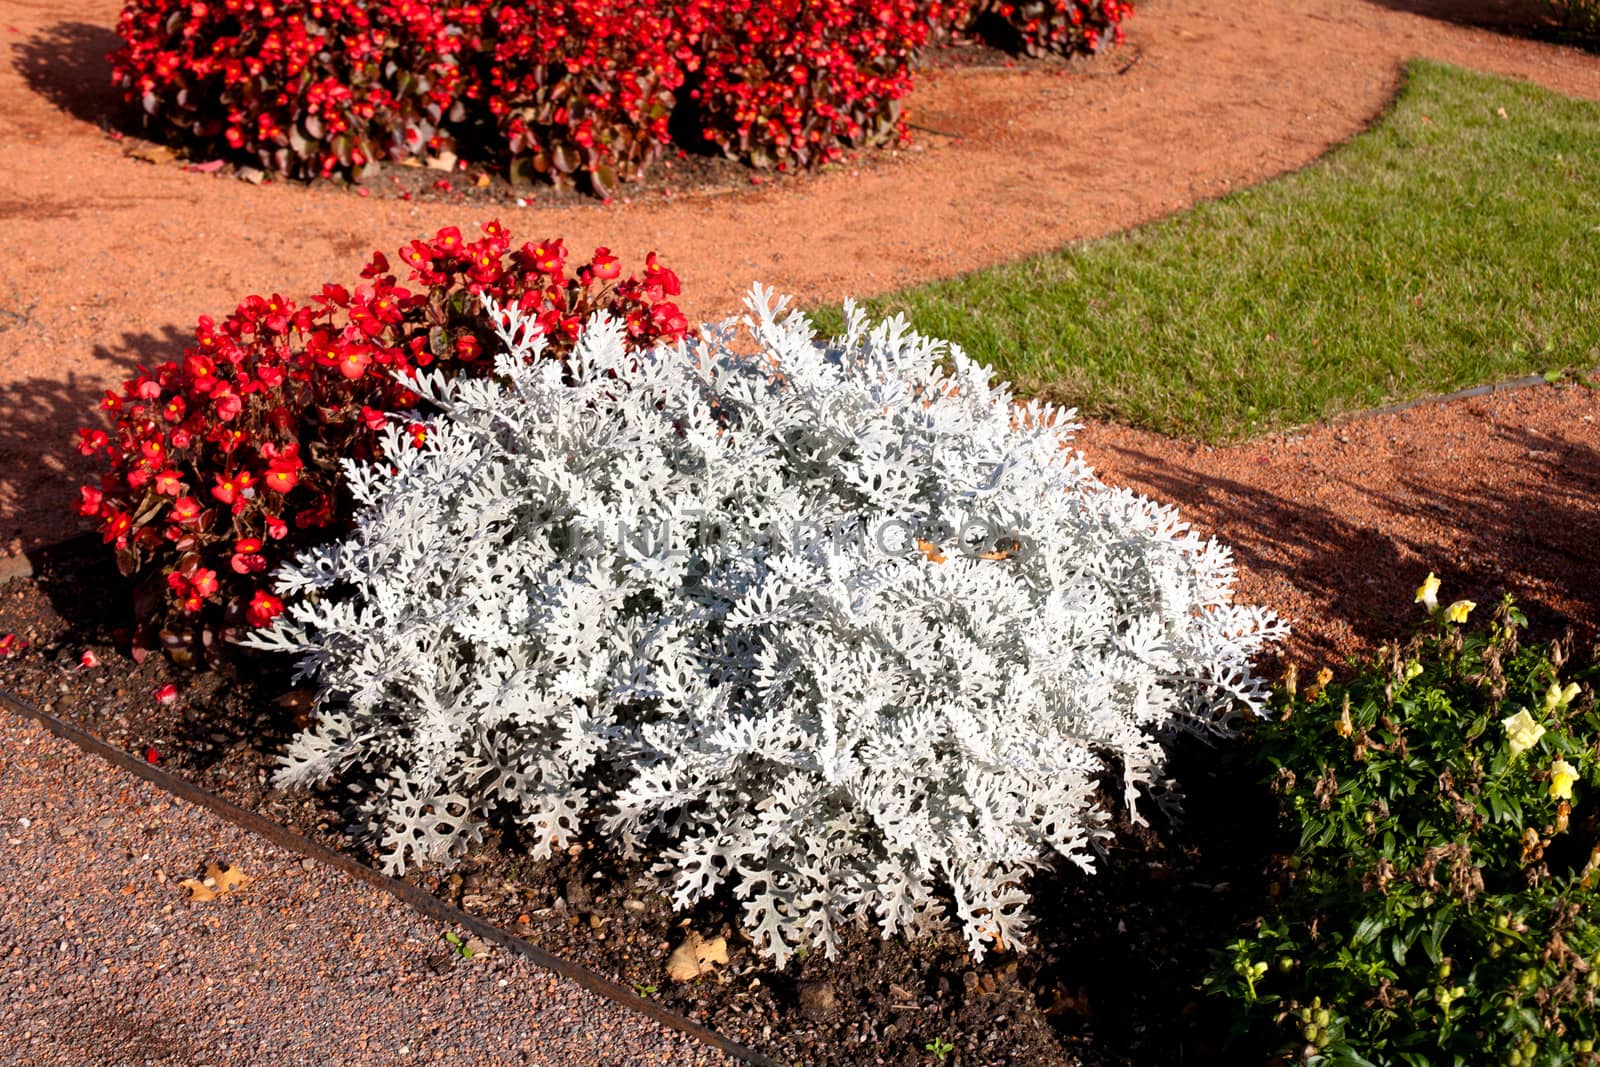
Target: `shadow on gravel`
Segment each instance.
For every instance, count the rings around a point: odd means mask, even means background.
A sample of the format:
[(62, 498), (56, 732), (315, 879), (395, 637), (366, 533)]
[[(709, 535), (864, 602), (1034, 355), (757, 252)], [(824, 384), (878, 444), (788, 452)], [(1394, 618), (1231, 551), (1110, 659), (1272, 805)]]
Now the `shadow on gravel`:
[(1546, 0), (1366, 0), (1375, 6), (1399, 12), (1413, 14), (1443, 22), (1483, 29), (1509, 36), (1575, 46), (1590, 51), (1600, 50), (1600, 39), (1592, 34), (1579, 33), (1565, 25)]
[[(1442, 521), (1473, 532), (1473, 551), (1463, 571), (1488, 590), (1514, 592), (1536, 626), (1571, 626), (1592, 638), (1600, 621), (1600, 603), (1592, 594), (1593, 577), (1600, 567), (1600, 451), (1580, 433), (1550, 434), (1502, 424), (1496, 435), (1514, 442), (1524, 452), (1518, 464), (1539, 473), (1535, 481), (1565, 490), (1557, 498), (1511, 482), (1469, 495), (1459, 489), (1454, 494), (1431, 483), (1411, 482), (1410, 488), (1440, 514)], [(1574, 602), (1589, 607), (1586, 618), (1564, 617), (1527, 587), (1530, 580), (1564, 590)]]
[[(1131, 461), (1123, 468), (1136, 487), (1183, 508), (1203, 508), (1211, 515), (1251, 518), (1216, 532), (1232, 546), (1238, 563), (1254, 572), (1282, 577), (1324, 605), (1326, 616), (1345, 619), (1363, 640), (1374, 645), (1407, 633), (1416, 621), (1409, 588), (1396, 593), (1393, 575), (1416, 570), (1416, 556), (1425, 559), (1449, 590), (1470, 591), (1481, 603), (1510, 591), (1528, 615), (1536, 636), (1555, 637), (1568, 627), (1591, 639), (1600, 623), (1600, 607), (1587, 588), (1600, 563), (1600, 486), (1600, 452), (1578, 432), (1552, 436), (1502, 425), (1495, 433), (1516, 443), (1525, 455), (1518, 464), (1536, 475), (1500, 481), (1487, 490), (1448, 487), (1415, 475), (1402, 481), (1404, 492), (1379, 493), (1354, 485), (1373, 499), (1375, 510), (1392, 514), (1425, 514), (1442, 528), (1466, 532), (1468, 548), (1461, 558), (1442, 558), (1438, 545), (1356, 525), (1332, 510), (1282, 497), (1246, 482), (1176, 467), (1139, 448), (1114, 449)], [(1572, 604), (1589, 605), (1583, 618), (1566, 615), (1548, 596), (1550, 589), (1564, 591)], [(1552, 499), (1550, 485), (1562, 486), (1568, 491)]]
[[(1394, 575), (1402, 566), (1400, 546), (1381, 531), (1356, 525), (1336, 513), (1282, 497), (1246, 482), (1173, 465), (1142, 448), (1108, 448), (1130, 462), (1118, 465), (1120, 482), (1179, 508), (1192, 523), (1198, 518), (1190, 509), (1201, 508), (1207, 511), (1206, 526), (1233, 549), (1235, 561), (1246, 569), (1287, 579), (1308, 596), (1321, 603), (1327, 616), (1345, 620), (1364, 641), (1375, 643), (1401, 632), (1416, 620), (1396, 615), (1395, 592), (1387, 583), (1363, 581), (1368, 576)], [(1448, 570), (1449, 560), (1436, 569), (1447, 584), (1459, 589), (1459, 575)], [(1228, 516), (1249, 516), (1249, 523), (1221, 528)]]
[(98, 126), (121, 126), (125, 113), (119, 94), (112, 84), (107, 54), (120, 45), (120, 40), (110, 28), (79, 22), (62, 22), (13, 46), (16, 66), (27, 86), (60, 109), (85, 122)]
[[(116, 385), (139, 365), (151, 366), (180, 357), (190, 335), (170, 325), (159, 333), (125, 333), (119, 342), (95, 346), (91, 374), (69, 369), (64, 378), (36, 376), (9, 382), (0, 391), (0, 515), (10, 516), (0, 528), (0, 549), (15, 535), (30, 549), (81, 528), (75, 516), (79, 485), (97, 482), (99, 467), (77, 451), (76, 427), (104, 424), (98, 405), (109, 385)], [(24, 342), (0, 322), (0, 346), (13, 347)]]

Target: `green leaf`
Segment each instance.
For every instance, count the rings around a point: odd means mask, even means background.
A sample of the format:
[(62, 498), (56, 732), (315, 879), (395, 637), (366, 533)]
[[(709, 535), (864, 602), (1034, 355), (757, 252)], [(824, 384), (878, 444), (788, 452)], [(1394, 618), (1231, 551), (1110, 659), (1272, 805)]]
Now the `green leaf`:
[(595, 194), (603, 199), (608, 199), (613, 196), (618, 183), (616, 172), (609, 165), (601, 164), (593, 169), (590, 173), (590, 180)]
[(1438, 910), (1428, 934), (1423, 940), (1423, 947), (1431, 962), (1437, 966), (1442, 960), (1442, 943), (1451, 926), (1456, 908), (1452, 905), (1446, 905)]
[(1351, 940), (1352, 947), (1356, 947), (1373, 942), (1380, 933), (1384, 930), (1386, 923), (1385, 917), (1381, 915), (1371, 915), (1362, 920), (1357, 926)]

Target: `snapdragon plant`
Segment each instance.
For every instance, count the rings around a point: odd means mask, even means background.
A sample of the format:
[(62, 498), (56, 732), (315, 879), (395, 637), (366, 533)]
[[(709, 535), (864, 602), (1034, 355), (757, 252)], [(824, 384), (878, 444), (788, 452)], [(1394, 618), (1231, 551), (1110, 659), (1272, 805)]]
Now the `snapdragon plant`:
[(1590, 686), (1594, 668), (1575, 669), (1565, 644), (1524, 645), (1525, 616), (1507, 598), (1484, 626), (1474, 625), (1472, 601), (1438, 602), (1438, 582), (1431, 574), (1415, 596), (1430, 617), (1415, 640), (1393, 644), (1342, 682), (1325, 673), (1303, 691), (1288, 683), (1279, 715), (1256, 731), (1258, 770), (1274, 780), (1289, 845), (1266, 912), (1219, 957), (1208, 985), (1232, 1004), (1240, 1033), (1311, 1064), (1393, 1067), (1551, 1067), (1597, 1063), (1596, 993), (1600, 990), (1600, 850), (1595, 799), (1600, 796), (1600, 718)]

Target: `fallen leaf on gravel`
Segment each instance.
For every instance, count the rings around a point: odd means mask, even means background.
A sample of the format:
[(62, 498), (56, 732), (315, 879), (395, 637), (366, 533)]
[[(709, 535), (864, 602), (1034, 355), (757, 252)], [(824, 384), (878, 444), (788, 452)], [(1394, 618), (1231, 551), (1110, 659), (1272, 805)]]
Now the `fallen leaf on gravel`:
[(668, 978), (677, 983), (694, 980), (713, 970), (715, 965), (728, 963), (726, 940), (722, 937), (705, 940), (697, 933), (691, 930), (686, 938), (669, 956), (666, 967)]
[(177, 158), (177, 153), (165, 145), (153, 144), (135, 144), (126, 150), (125, 156), (154, 164), (162, 164), (170, 162)]
[(486, 173), (480, 173), (475, 183), (478, 188), (488, 188), (491, 184), (491, 177)]
[(205, 877), (201, 879), (190, 878), (179, 882), (179, 886), (187, 890), (191, 901), (210, 901), (229, 894), (248, 885), (252, 880), (235, 867), (227, 866), (212, 861), (207, 864)]
[(239, 179), (255, 185), (259, 185), (263, 183), (266, 177), (265, 172), (257, 168), (245, 166), (247, 167), (241, 167), (237, 173)]
[(442, 150), (438, 156), (427, 159), (424, 164), (430, 169), (445, 171), (450, 171), (455, 168), (458, 157), (452, 152), (448, 150)]

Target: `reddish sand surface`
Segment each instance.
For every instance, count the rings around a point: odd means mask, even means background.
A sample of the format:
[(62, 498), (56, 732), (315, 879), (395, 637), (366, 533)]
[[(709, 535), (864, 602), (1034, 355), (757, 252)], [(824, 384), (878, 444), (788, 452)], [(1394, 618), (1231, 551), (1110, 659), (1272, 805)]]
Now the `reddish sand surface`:
[[(1093, 64), (1075, 72), (949, 71), (924, 76), (911, 102), (918, 144), (885, 164), (717, 195), (498, 211), (519, 235), (564, 236), (580, 249), (603, 243), (634, 262), (654, 248), (682, 273), (692, 316), (726, 315), (753, 279), (813, 301), (876, 293), (1115, 231), (1304, 165), (1369, 122), (1390, 101), (1405, 60), (1422, 55), (1530, 80), (1578, 96), (1600, 99), (1600, 58), (1452, 21), (1503, 17), (1505, 3), (1432, 0), (1286, 0), (1244, 5), (1213, 0), (1149, 0), (1131, 23), (1125, 64)], [(326, 279), (351, 279), (368, 253), (449, 224), (469, 225), (488, 209), (359, 197), (342, 190), (221, 179), (130, 159), (100, 125), (114, 105), (103, 56), (113, 43), (117, 0), (0, 0), (0, 408), (0, 552), (15, 552), (74, 532), (69, 507), (82, 463), (66, 442), (100, 393), (134, 364), (176, 356), (200, 313), (223, 314), (248, 292), (310, 293)], [(1357, 429), (1330, 429), (1218, 451), (1108, 427), (1091, 428), (1083, 443), (1109, 475), (1188, 506), (1199, 526), (1240, 546), (1247, 588), (1342, 648), (1360, 634), (1374, 597), (1434, 566), (1491, 588), (1544, 590), (1573, 553), (1568, 528), (1523, 554), (1496, 531), (1491, 563), (1471, 564), (1486, 517), (1470, 503), (1475, 493), (1518, 494), (1502, 511), (1537, 524), (1538, 503), (1558, 487), (1584, 488), (1563, 457), (1594, 483), (1595, 424), (1571, 419), (1587, 398), (1540, 393), (1535, 398), (1408, 415)], [(1591, 519), (1592, 491), (1569, 506), (1563, 522)], [(1440, 453), (1442, 425), (1458, 436)]]

